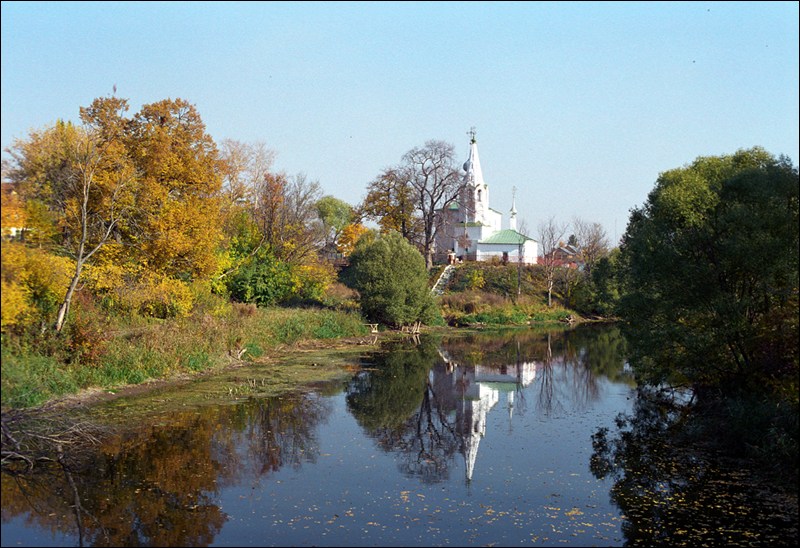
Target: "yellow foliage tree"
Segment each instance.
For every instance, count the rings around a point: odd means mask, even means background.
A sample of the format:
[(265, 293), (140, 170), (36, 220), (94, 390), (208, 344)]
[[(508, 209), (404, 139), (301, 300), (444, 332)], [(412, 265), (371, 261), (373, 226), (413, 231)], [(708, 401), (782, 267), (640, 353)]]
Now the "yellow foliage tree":
[(20, 236), (26, 225), (27, 221), (23, 202), (20, 197), (16, 189), (17, 184), (11, 183), (2, 183), (2, 194), (0, 194), (0, 223), (3, 238), (14, 238)]
[(205, 131), (205, 127), (195, 107), (182, 99), (167, 100), (144, 106), (132, 120), (128, 144), (141, 179), (137, 203), (136, 229), (132, 236), (141, 255), (138, 260), (146, 260), (149, 269), (162, 275), (190, 280), (209, 278), (217, 269), (218, 249), (222, 240), (219, 191), (220, 193), (222, 168), (215, 143)]
[(370, 230), (360, 223), (352, 223), (345, 226), (342, 230), (337, 241), (337, 251), (346, 257), (352, 253), (358, 240), (366, 233)]
[(62, 300), (64, 288), (68, 285), (74, 268), (74, 262), (67, 258), (53, 255), (40, 248), (30, 248), (18, 242), (2, 241), (2, 260), (0, 268), (0, 278), (2, 282), (2, 326), (3, 332), (12, 327), (22, 327), (44, 321), (50, 316)]

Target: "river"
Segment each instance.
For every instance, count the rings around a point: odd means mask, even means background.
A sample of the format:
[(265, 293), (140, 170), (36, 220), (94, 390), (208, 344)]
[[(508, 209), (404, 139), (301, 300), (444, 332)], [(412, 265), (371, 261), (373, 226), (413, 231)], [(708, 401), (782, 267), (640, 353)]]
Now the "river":
[[(176, 391), (159, 392), (158, 401), (175, 403), (167, 409), (134, 415), (138, 400), (107, 402), (89, 413), (117, 424), (92, 447), (30, 474), (2, 473), (2, 546), (497, 546), (528, 545), (619, 546), (629, 544), (720, 542), (737, 546), (783, 539), (797, 529), (766, 503), (750, 496), (753, 489), (698, 457), (693, 462), (697, 485), (691, 483), (689, 471), (663, 455), (664, 466), (651, 466), (646, 481), (636, 483), (642, 471), (614, 469), (613, 435), (623, 423), (617, 417), (636, 412), (637, 390), (625, 361), (625, 341), (614, 327), (588, 326), (559, 331), (514, 330), (435, 337), (410, 337), (358, 355), (342, 378), (278, 395), (260, 395), (257, 366), (236, 373), (248, 389), (228, 387), (188, 402)], [(682, 500), (700, 491), (721, 507), (697, 514), (697, 500)]]

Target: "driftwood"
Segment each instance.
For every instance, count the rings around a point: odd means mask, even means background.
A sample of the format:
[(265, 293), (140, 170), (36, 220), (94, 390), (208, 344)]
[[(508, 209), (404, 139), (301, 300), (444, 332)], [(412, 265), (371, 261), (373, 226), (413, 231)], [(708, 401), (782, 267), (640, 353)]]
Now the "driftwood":
[(19, 471), (19, 464), (24, 465), (23, 473), (31, 472), (37, 463), (52, 462), (63, 463), (66, 455), (75, 456), (91, 446), (99, 444), (101, 438), (108, 433), (96, 425), (78, 422), (69, 422), (57, 413), (50, 411), (41, 411), (28, 413), (19, 411), (2, 412), (1, 422), (2, 436), (0, 446), (1, 463), (4, 471)]

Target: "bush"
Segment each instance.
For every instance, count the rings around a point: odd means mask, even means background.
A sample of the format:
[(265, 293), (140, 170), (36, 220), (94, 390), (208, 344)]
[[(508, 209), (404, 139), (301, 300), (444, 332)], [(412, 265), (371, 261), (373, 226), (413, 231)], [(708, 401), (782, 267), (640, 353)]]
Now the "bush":
[(361, 240), (350, 258), (350, 265), (344, 276), (346, 283), (359, 292), (362, 312), (370, 321), (395, 326), (407, 325), (417, 321), (425, 321), (435, 317), (432, 310), (435, 305), (428, 284), (428, 275), (422, 255), (398, 233), (391, 232), (381, 235), (372, 242)]
[(2, 328), (4, 332), (10, 329), (23, 329), (34, 324), (47, 323), (54, 320), (54, 315), (63, 298), (74, 270), (74, 262), (64, 257), (57, 256), (36, 248), (27, 248), (21, 243), (3, 241), (2, 246), (2, 289)]
[(230, 280), (228, 287), (232, 297), (240, 302), (254, 303), (260, 306), (269, 306), (283, 301), (295, 294), (298, 283), (293, 277), (290, 265), (277, 259), (270, 252), (260, 252), (250, 262), (242, 266)]

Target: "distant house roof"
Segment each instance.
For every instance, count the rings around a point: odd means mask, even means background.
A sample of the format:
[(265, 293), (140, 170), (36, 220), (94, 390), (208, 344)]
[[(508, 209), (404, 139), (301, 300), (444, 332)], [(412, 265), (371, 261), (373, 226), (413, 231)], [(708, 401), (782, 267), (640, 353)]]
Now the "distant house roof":
[(513, 245), (521, 244), (527, 241), (532, 241), (534, 240), (514, 230), (508, 229), (504, 229), (492, 234), (487, 238), (479, 242), (479, 244), (489, 244), (508, 245), (515, 244)]
[(570, 256), (578, 255), (580, 251), (576, 246), (571, 245), (567, 244), (567, 245), (559, 247), (556, 251), (562, 254)]

